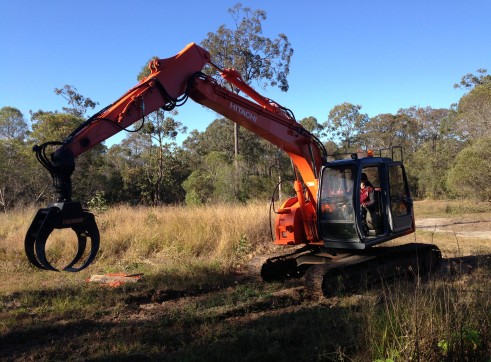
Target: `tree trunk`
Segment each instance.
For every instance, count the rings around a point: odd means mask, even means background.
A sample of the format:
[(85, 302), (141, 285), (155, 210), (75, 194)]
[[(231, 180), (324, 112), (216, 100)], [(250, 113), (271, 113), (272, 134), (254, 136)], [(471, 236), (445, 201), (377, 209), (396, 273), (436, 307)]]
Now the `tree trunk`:
[(241, 178), (239, 164), (238, 160), (239, 152), (239, 130), (240, 126), (236, 123), (234, 123), (234, 155), (235, 177), (235, 183), (234, 188), (235, 188), (234, 192), (236, 197), (236, 199), (239, 194), (240, 186), (240, 182)]

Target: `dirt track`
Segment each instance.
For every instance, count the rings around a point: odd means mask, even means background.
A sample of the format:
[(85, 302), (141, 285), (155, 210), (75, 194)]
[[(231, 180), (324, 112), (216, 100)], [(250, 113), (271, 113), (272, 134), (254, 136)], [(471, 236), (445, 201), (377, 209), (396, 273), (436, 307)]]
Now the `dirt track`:
[(491, 219), (461, 218), (425, 218), (416, 220), (416, 225), (417, 229), (431, 232), (442, 233), (450, 233), (458, 237), (469, 237), (487, 239), (491, 239)]

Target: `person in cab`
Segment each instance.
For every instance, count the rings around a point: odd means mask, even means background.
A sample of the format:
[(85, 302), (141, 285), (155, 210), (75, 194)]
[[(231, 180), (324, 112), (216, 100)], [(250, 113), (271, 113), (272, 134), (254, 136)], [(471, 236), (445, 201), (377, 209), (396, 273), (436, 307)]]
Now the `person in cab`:
[(360, 203), (362, 215), (363, 230), (367, 236), (369, 228), (367, 222), (367, 214), (375, 208), (375, 190), (373, 186), (368, 179), (366, 173), (361, 173), (360, 190)]

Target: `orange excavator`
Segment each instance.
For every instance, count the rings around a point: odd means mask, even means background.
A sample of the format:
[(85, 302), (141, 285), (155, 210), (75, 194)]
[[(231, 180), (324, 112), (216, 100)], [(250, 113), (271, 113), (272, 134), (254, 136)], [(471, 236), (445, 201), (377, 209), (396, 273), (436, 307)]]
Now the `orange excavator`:
[[(188, 98), (222, 115), (280, 148), (291, 158), (295, 176), (294, 186), (295, 196), (286, 200), (276, 212), (274, 231), (274, 244), (294, 246), (286, 254), (267, 259), (260, 270), (264, 280), (273, 280), (305, 275), (310, 289), (318, 289), (327, 294), (341, 278), (354, 289), (360, 281), (380, 278), (381, 273), (385, 276), (392, 276), (408, 270), (426, 271), (436, 266), (441, 256), (437, 246), (415, 243), (386, 248), (377, 245), (415, 231), (413, 207), (402, 159), (395, 160), (394, 149), (352, 154), (346, 159), (330, 161), (323, 144), (311, 133), (299, 124), (290, 110), (263, 96), (245, 83), (238, 72), (232, 69), (221, 69), (213, 64), (207, 51), (192, 42), (174, 57), (150, 61), (150, 74), (120, 98), (85, 121), (62, 141), (50, 142), (33, 147), (38, 160), (51, 173), (57, 201), (38, 211), (26, 234), (25, 249), (28, 260), (38, 268), (57, 271), (46, 256), (46, 242), (53, 229), (71, 228), (77, 235), (78, 249), (74, 259), (62, 270), (72, 272), (82, 270), (92, 263), (99, 249), (100, 236), (93, 214), (83, 208), (80, 202), (72, 200), (71, 176), (75, 168), (76, 157), (160, 108), (168, 111), (185, 103)], [(369, 178), (373, 189), (371, 207), (365, 208), (360, 202), (360, 183), (363, 177)], [(202, 72), (206, 65), (216, 69), (224, 80), (249, 97), (243, 97), (219, 84), (214, 78)]]

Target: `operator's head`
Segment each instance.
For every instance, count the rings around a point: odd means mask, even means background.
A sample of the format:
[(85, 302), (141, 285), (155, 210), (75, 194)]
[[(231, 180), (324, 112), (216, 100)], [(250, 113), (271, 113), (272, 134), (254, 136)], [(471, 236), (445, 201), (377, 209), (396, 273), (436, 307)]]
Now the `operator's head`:
[(367, 183), (368, 179), (367, 175), (364, 173), (362, 173), (361, 176), (361, 185), (362, 187)]

